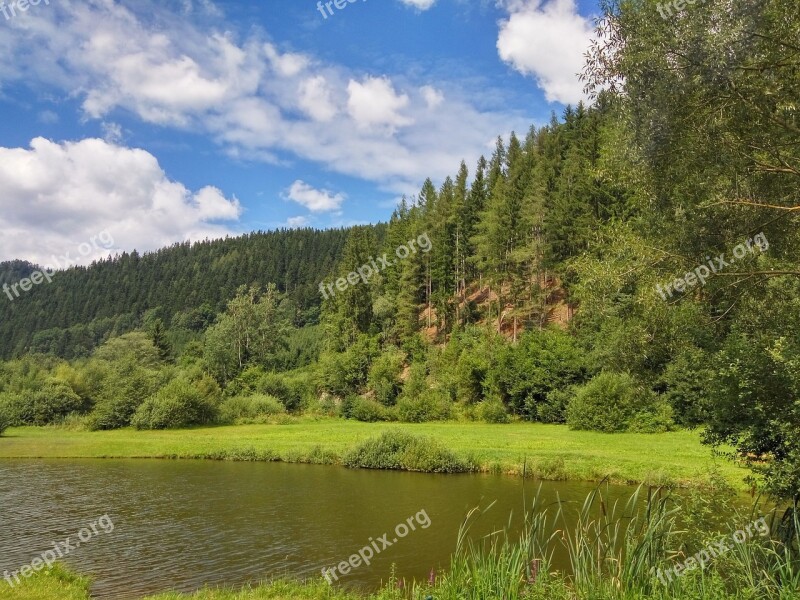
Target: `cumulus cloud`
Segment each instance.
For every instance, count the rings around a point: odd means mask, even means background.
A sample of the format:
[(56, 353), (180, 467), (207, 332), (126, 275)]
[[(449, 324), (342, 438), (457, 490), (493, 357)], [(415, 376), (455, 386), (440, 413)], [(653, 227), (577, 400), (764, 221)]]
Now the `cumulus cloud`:
[(443, 93), (431, 86), (423, 86), (420, 90), (425, 101), (428, 107), (432, 109), (438, 107), (444, 101), (444, 97)]
[(413, 123), (412, 119), (402, 115), (400, 111), (409, 105), (409, 97), (404, 94), (398, 94), (388, 78), (368, 77), (362, 82), (351, 80), (348, 85), (348, 110), (350, 115), (359, 127), (386, 126), (391, 129)]
[(291, 200), (300, 204), (308, 209), (312, 212), (330, 212), (338, 210), (341, 206), (345, 199), (344, 194), (338, 193), (334, 193), (324, 189), (317, 189), (300, 180), (296, 180), (290, 187), (287, 192), (287, 197)]
[(400, 0), (404, 4), (416, 8), (423, 11), (429, 9), (435, 4), (436, 0)]
[[(153, 250), (179, 241), (221, 237), (236, 233), (218, 221), (235, 221), (240, 217), (242, 209), (237, 199), (227, 199), (221, 191), (213, 187), (205, 187), (195, 192), (168, 178), (155, 157), (144, 150), (124, 147), (99, 139), (58, 143), (42, 138), (34, 138), (28, 148), (0, 148), (0, 223), (3, 232), (0, 238), (0, 260), (19, 258), (42, 264), (52, 263), (51, 257), (74, 251), (81, 244), (106, 231), (113, 237), (115, 249)], [(81, 262), (91, 261), (109, 253), (108, 249), (96, 249)]]
[(585, 59), (584, 55), (594, 34), (592, 22), (579, 14), (574, 0), (511, 0), (505, 5), (509, 12), (509, 18), (500, 22), (500, 29), (497, 46), (500, 57), (520, 73), (533, 76), (549, 101), (574, 104), (586, 98), (577, 74), (582, 71)]
[(299, 105), (304, 111), (316, 121), (327, 122), (331, 120), (337, 113), (337, 109), (334, 104), (328, 84), (324, 76), (319, 75), (302, 81), (299, 87)]
[(291, 217), (287, 219), (286, 226), (292, 229), (298, 228), (302, 228), (307, 226), (309, 221), (306, 217), (302, 216), (297, 216), (295, 217)]
[[(188, 18), (176, 19), (166, 6), (147, 1), (123, 4), (109, 0), (84, 0), (80, 2), (51, 3), (49, 11), (29, 11), (24, 19), (10, 21), (0, 40), (4, 61), (0, 62), (0, 87), (12, 82), (44, 83), (78, 99), (86, 119), (110, 120), (122, 110), (144, 122), (206, 135), (218, 143), (225, 154), (241, 159), (290, 165), (295, 160), (315, 162), (334, 172), (377, 183), (381, 189), (395, 194), (414, 193), (427, 176), (441, 180), (455, 169), (463, 158), (472, 164), (500, 131), (526, 131), (531, 122), (525, 116), (502, 107), (496, 110), (476, 107), (475, 91), (441, 80), (433, 89), (427, 81), (410, 81), (391, 73), (364, 73), (313, 55), (279, 48), (257, 31), (243, 41), (231, 33), (220, 33), (227, 25), (217, 18), (212, 30)], [(195, 13), (206, 6), (206, 2), (185, 0)], [(430, 2), (413, 1), (420, 9)]]

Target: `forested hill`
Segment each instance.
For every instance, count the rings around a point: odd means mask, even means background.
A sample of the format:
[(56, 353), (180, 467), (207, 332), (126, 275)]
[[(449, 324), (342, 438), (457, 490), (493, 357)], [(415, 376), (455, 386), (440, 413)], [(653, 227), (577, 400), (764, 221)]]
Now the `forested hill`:
[[(147, 311), (153, 311), (166, 322), (180, 323), (189, 329), (202, 329), (235, 295), (240, 285), (276, 283), (280, 291), (287, 294), (287, 309), (296, 325), (317, 321), (320, 299), (317, 284), (333, 271), (348, 234), (348, 229), (325, 230), (300, 229), (251, 234), (222, 240), (179, 244), (148, 254), (128, 253), (84, 267), (72, 268), (56, 275), (51, 284), (37, 286), (12, 301), (4, 295), (0, 298), (0, 356), (7, 357), (27, 351), (50, 352), (68, 358), (85, 355), (107, 335), (123, 333), (137, 327)], [(15, 283), (30, 274), (36, 266), (20, 261), (0, 263), (0, 283)]]

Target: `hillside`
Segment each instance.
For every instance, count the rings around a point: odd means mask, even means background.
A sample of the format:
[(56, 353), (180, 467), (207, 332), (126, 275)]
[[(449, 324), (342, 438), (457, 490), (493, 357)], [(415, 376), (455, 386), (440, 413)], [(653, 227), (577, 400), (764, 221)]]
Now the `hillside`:
[[(302, 229), (254, 233), (230, 239), (179, 244), (151, 253), (128, 253), (85, 267), (75, 267), (57, 274), (50, 285), (36, 286), (23, 297), (10, 302), (5, 296), (0, 297), (0, 357), (27, 352), (53, 353), (66, 358), (84, 356), (110, 334), (119, 335), (140, 325), (142, 316), (152, 310), (168, 324), (175, 320), (187, 324), (189, 329), (201, 330), (220, 311), (242, 285), (275, 283), (286, 296), (293, 323), (299, 326), (317, 321), (321, 299), (317, 288), (318, 282), (333, 271), (348, 233), (345, 229), (321, 231)], [(17, 260), (0, 264), (0, 284), (17, 282), (37, 267)]]

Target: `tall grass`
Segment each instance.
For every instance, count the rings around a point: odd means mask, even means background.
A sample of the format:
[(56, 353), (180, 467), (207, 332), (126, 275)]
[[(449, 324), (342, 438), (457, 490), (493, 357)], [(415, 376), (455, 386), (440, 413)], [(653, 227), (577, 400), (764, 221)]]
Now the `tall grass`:
[[(473, 509), (461, 528), (450, 568), (425, 582), (418, 582), (408, 587), (391, 585), (376, 596), (382, 600), (409, 598), (416, 600), (612, 600), (657, 599), (704, 600), (708, 599), (785, 600), (800, 598), (800, 519), (795, 511), (788, 511), (782, 521), (773, 520), (772, 536), (763, 538), (755, 537), (744, 543), (732, 545), (731, 550), (707, 563), (704, 569), (691, 570), (671, 581), (659, 579), (658, 570), (674, 567), (683, 557), (681, 546), (687, 532), (678, 530), (682, 506), (665, 490), (640, 488), (625, 501), (609, 502), (599, 486), (577, 510), (577, 517), (570, 518), (570, 507), (560, 501), (549, 507), (543, 506), (538, 492), (525, 516), (523, 533), (513, 540), (510, 526), (478, 539), (470, 535), (472, 526), (484, 511)], [(719, 537), (717, 531), (693, 532), (696, 543), (704, 545)], [(553, 568), (555, 553), (566, 557), (567, 567), (559, 571)]]

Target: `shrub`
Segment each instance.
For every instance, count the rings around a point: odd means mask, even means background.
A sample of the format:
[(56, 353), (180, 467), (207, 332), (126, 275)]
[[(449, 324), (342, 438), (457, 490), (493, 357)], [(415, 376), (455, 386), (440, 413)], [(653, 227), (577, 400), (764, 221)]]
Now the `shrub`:
[(320, 357), (319, 370), (320, 386), (322, 390), (341, 397), (351, 394), (359, 393), (367, 382), (367, 376), (372, 361), (378, 354), (378, 343), (377, 338), (361, 335), (345, 352), (339, 353), (327, 352)]
[(447, 420), (451, 415), (451, 404), (444, 393), (438, 390), (427, 390), (416, 398), (403, 397), (398, 401), (397, 408), (400, 420), (411, 423), (417, 423), (441, 420)]
[(0, 436), (11, 426), (12, 422), (11, 416), (5, 406), (0, 405)]
[(368, 376), (368, 389), (374, 392), (377, 401), (387, 406), (394, 405), (402, 387), (401, 375), (405, 361), (405, 354), (397, 349), (390, 349), (379, 356), (371, 366)]
[(488, 400), (481, 403), (478, 409), (478, 414), (481, 419), (488, 423), (509, 423), (509, 416), (504, 405), (499, 400)]
[(136, 366), (125, 368), (121, 365), (115, 365), (104, 372), (99, 368), (99, 380), (93, 384), (96, 389), (97, 399), (89, 420), (90, 428), (96, 430), (105, 430), (125, 427), (131, 424), (131, 419), (136, 411), (146, 399), (155, 394), (166, 382), (162, 383), (163, 379), (169, 375), (168, 371), (161, 372)]
[(583, 383), (586, 378), (584, 355), (569, 334), (557, 329), (548, 329), (540, 331), (531, 331), (522, 335), (518, 344), (507, 346), (500, 351), (496, 362), (487, 375), (486, 387), (497, 394), (507, 404), (514, 414), (520, 414), (529, 419), (536, 418), (538, 405), (546, 401), (549, 393), (553, 390), (562, 389), (571, 385)]
[(483, 386), (489, 366), (487, 361), (481, 356), (474, 352), (466, 349), (460, 356), (455, 367), (455, 378), (456, 392), (458, 400), (469, 403), (476, 403), (480, 401), (483, 395)]
[(31, 407), (28, 414), (32, 419), (26, 423), (41, 426), (51, 424), (58, 421), (73, 412), (79, 411), (82, 407), (82, 400), (72, 389), (69, 385), (58, 381), (54, 381), (45, 384), (42, 388), (27, 395), (24, 401)]
[(536, 410), (536, 416), (539, 421), (545, 423), (566, 423), (567, 408), (576, 395), (576, 386), (569, 386), (563, 389), (550, 390), (544, 402), (537, 405)]
[(373, 400), (358, 396), (350, 396), (342, 403), (342, 416), (362, 422), (373, 422), (390, 420), (390, 415), (386, 408), (381, 404)]
[(0, 411), (5, 415), (9, 422), (9, 427), (25, 425), (33, 422), (33, 414), (32, 405), (26, 403), (24, 397), (18, 394), (10, 392), (0, 392)]
[(710, 406), (708, 399), (713, 377), (713, 372), (708, 366), (712, 359), (700, 349), (692, 348), (678, 355), (667, 367), (662, 377), (661, 383), (665, 388), (665, 398), (673, 407), (676, 421), (685, 426), (696, 426), (705, 422), (708, 418)]
[(274, 397), (281, 401), (286, 410), (293, 412), (299, 410), (303, 402), (310, 393), (313, 393), (313, 383), (308, 375), (304, 374), (295, 375), (294, 377), (281, 373), (265, 373), (258, 381), (255, 389), (258, 393)]
[(198, 388), (183, 378), (174, 380), (145, 401), (136, 411), (131, 422), (138, 429), (172, 429), (204, 424), (211, 422), (216, 415), (216, 407), (205, 398)]
[(271, 417), (285, 414), (286, 410), (283, 404), (273, 396), (262, 394), (256, 394), (248, 396), (238, 396), (227, 400), (221, 405), (219, 420), (224, 423), (241, 424), (264, 422)]
[(658, 401), (634, 415), (629, 424), (629, 431), (640, 433), (664, 433), (675, 429), (675, 422), (673, 418), (673, 409), (671, 405), (664, 401)]
[(368, 439), (346, 454), (343, 459), (343, 464), (350, 468), (359, 468), (401, 470), (443, 473), (453, 473), (473, 471), (477, 469), (472, 461), (459, 458), (455, 454), (441, 446), (437, 441), (426, 437), (415, 436), (398, 431), (384, 432), (380, 437)]
[(653, 401), (653, 394), (638, 384), (630, 374), (603, 372), (587, 384), (578, 389), (575, 397), (567, 409), (567, 421), (571, 429), (607, 432), (619, 432), (627, 430), (632, 419), (637, 412), (650, 406)]

